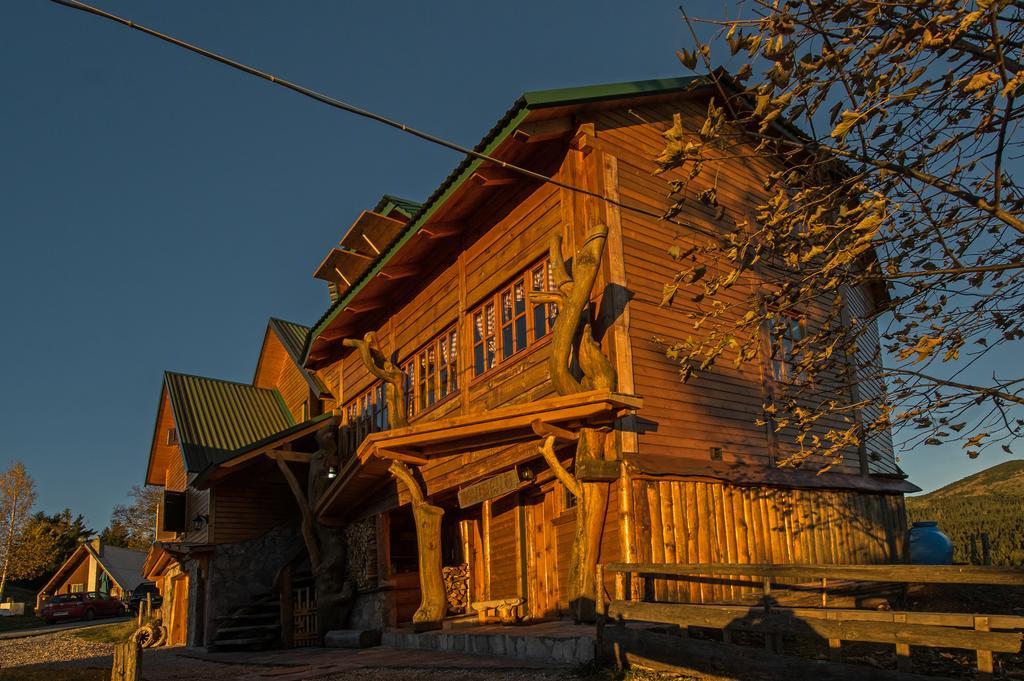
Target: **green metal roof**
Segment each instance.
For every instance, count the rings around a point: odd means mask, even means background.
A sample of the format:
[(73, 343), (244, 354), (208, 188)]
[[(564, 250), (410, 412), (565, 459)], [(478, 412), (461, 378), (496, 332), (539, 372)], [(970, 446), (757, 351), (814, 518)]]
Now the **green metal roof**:
[(406, 218), (411, 218), (421, 207), (422, 203), (394, 196), (394, 195), (385, 194), (378, 202), (373, 211), (389, 217), (392, 212), (397, 212)]
[[(516, 129), (531, 111), (552, 107), (578, 105), (600, 101), (666, 94), (677, 91), (682, 91), (710, 82), (704, 75), (674, 78), (658, 79), (526, 92), (512, 106), (473, 149), (477, 152), (490, 155), (501, 142)], [(477, 158), (467, 155), (410, 218), (405, 228), (376, 261), (348, 290), (345, 296), (335, 301), (314, 325), (303, 347), (303, 365), (307, 358), (312, 341), (359, 292), (368, 281), (378, 273), (386, 262), (409, 240), (436, 210), (483, 162)]]
[(166, 372), (164, 379), (173, 413), (177, 437), (184, 455), (187, 471), (197, 473), (230, 457), (238, 450), (251, 444), (274, 435), (294, 425), (294, 421), (277, 390), (260, 388), (247, 384), (170, 372)]
[(309, 327), (276, 318), (270, 318), (269, 324), (281, 342), (289, 356), (302, 373), (308, 385), (320, 397), (331, 397), (330, 391), (318, 377), (303, 368), (303, 351), (310, 331)]

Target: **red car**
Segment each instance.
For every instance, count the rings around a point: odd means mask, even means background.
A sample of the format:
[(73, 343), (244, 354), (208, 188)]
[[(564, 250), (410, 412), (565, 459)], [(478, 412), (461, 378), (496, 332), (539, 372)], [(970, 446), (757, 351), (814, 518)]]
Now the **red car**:
[(103, 593), (95, 592), (58, 594), (42, 608), (42, 616), (47, 624), (78, 619), (91, 620), (96, 617), (115, 616), (121, 616), (125, 614), (126, 610), (124, 603), (120, 600)]

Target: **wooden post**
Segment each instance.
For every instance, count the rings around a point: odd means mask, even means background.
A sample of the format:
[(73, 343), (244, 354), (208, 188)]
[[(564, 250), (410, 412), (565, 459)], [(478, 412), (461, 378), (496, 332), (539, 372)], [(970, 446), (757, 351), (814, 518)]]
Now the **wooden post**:
[[(976, 650), (977, 658), (977, 679), (986, 681), (992, 678), (993, 670), (993, 652), (984, 650)], [(974, 627), (976, 631), (989, 631), (990, 621), (988, 617), (978, 616), (974, 618)], [(987, 535), (982, 536), (987, 538)]]
[(595, 592), (595, 604), (596, 614), (602, 619), (606, 612), (606, 605), (604, 595), (604, 566), (599, 563), (596, 567), (595, 572), (595, 581), (596, 585)]
[(142, 659), (142, 649), (138, 642), (133, 639), (115, 644), (114, 648), (111, 681), (138, 681), (141, 675)]
[(626, 593), (626, 573), (621, 571), (616, 571), (615, 576), (615, 587), (614, 596), (616, 601), (623, 601), (627, 600)]
[(281, 643), (283, 647), (288, 648), (292, 647), (294, 643), (294, 596), (292, 586), (292, 576), (290, 566), (286, 566), (282, 572), (279, 587), (279, 596)]
[(439, 627), (447, 611), (447, 598), (442, 571), (441, 542), (441, 523), (444, 511), (439, 507), (428, 503), (418, 481), (414, 478), (410, 469), (402, 462), (394, 461), (388, 470), (407, 487), (412, 503), (412, 508), (416, 525), (417, 545), (421, 599), (420, 605), (413, 617), (413, 623), (420, 629)]
[(147, 592), (146, 601), (146, 614), (148, 618), (152, 617), (152, 594)]
[[(897, 666), (897, 670), (901, 672), (908, 673), (912, 672), (912, 663), (910, 655), (910, 648), (909, 644), (896, 644)], [(893, 622), (901, 622), (905, 623), (907, 618), (905, 614), (897, 613), (893, 615)]]
[[(485, 500), (482, 504), (481, 524), (482, 528), (483, 574), (483, 587), (482, 591), (484, 600), (491, 600), (491, 535), (490, 530), (492, 511), (492, 504), (491, 500)], [(481, 613), (481, 619), (486, 619), (485, 615)]]
[(841, 639), (828, 639), (829, 657), (832, 662), (841, 662), (842, 658), (841, 649)]

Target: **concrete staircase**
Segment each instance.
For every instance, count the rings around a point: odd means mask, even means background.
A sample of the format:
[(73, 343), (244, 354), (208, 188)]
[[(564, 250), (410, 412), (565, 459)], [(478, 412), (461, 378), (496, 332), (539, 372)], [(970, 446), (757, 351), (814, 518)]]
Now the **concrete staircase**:
[(280, 644), (280, 603), (267, 594), (255, 598), (250, 602), (235, 608), (231, 615), (217, 617), (218, 626), (211, 648), (218, 651), (237, 650), (261, 650)]
[(550, 622), (527, 626), (510, 626), (490, 625), (461, 629), (441, 630), (416, 633), (409, 629), (394, 629), (383, 632), (381, 645), (395, 648), (446, 651), (491, 656), (499, 656), (547, 662), (553, 665), (570, 667), (591, 664), (595, 657), (595, 631), (593, 626), (578, 626), (565, 622)]

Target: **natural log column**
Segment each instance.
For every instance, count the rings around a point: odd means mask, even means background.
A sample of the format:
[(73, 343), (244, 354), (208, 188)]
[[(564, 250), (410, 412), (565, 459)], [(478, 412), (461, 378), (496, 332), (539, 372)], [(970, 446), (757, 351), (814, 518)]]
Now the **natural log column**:
[(329, 464), (338, 453), (335, 437), (336, 425), (332, 419), (315, 434), (319, 449), (311, 455), (306, 490), (302, 487), (286, 461), (278, 455), (272, 455), (291, 490), (301, 514), (301, 531), (310, 561), (317, 604), (317, 630), (321, 639), (329, 630), (345, 628), (355, 591), (346, 573), (346, 546), (344, 533), (340, 528), (326, 527), (316, 522), (314, 511), (320, 496), (328, 485), (327, 471)]
[(416, 525), (419, 575), (421, 594), (421, 604), (413, 616), (413, 623), (422, 629), (439, 627), (447, 611), (447, 597), (443, 578), (441, 548), (441, 522), (444, 510), (428, 503), (420, 486), (409, 467), (398, 461), (394, 461), (388, 470), (407, 487), (412, 503), (412, 508)]
[[(553, 385), (561, 396), (588, 390), (601, 389), (615, 390), (617, 374), (593, 337), (590, 322), (590, 295), (600, 267), (608, 230), (603, 224), (592, 228), (573, 260), (572, 275), (568, 272), (562, 252), (562, 238), (560, 233), (553, 236), (549, 247), (555, 291), (534, 295), (534, 300), (557, 303), (559, 307), (553, 328), (549, 369)], [(577, 499), (577, 520), (567, 585), (570, 608), (577, 623), (595, 619), (596, 572), (608, 503), (609, 483), (580, 481), (562, 467), (554, 450), (556, 437), (546, 437), (541, 453), (558, 478)], [(605, 449), (615, 447), (615, 438), (598, 429), (584, 427), (579, 430), (575, 457), (576, 467), (585, 459), (617, 458), (617, 454)]]
[(403, 389), (405, 378), (404, 372), (388, 357), (380, 350), (374, 332), (367, 332), (362, 340), (356, 339), (346, 339), (342, 342), (345, 347), (357, 348), (365, 365), (374, 376), (385, 383), (389, 414), (390, 428), (399, 428), (408, 426), (407, 414)]

